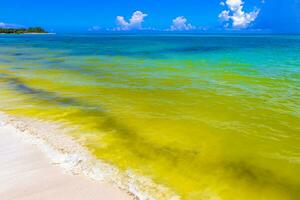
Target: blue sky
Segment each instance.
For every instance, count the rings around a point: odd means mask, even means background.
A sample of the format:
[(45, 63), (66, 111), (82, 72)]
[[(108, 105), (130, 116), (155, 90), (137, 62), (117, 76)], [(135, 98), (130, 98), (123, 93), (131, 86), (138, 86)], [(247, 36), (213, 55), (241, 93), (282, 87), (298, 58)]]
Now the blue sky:
[(46, 0), (42, 1), (32, 0), (4, 0), (1, 2), (0, 23), (0, 27), (4, 27), (16, 25), (31, 26), (42, 26), (49, 30), (58, 32), (63, 31), (113, 31), (148, 30), (179, 31), (240, 31), (257, 31), (278, 33), (282, 32), (293, 33), (300, 33), (300, 0), (185, 0), (161, 0), (157, 1), (149, 0), (124, 0), (120, 1), (114, 0), (87, 0), (83, 1), (59, 0)]

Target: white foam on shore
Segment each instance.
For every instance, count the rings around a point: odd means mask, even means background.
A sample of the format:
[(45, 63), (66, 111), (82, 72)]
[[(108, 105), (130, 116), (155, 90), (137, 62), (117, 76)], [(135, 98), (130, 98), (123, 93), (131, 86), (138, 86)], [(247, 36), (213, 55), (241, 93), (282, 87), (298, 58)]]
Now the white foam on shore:
[(178, 200), (181, 198), (165, 186), (156, 184), (149, 178), (141, 176), (129, 170), (124, 172), (113, 166), (105, 163), (94, 157), (81, 145), (73, 139), (65, 134), (72, 130), (61, 129), (62, 125), (37, 120), (15, 117), (0, 112), (0, 125), (14, 130), (13, 132), (20, 138), (35, 145), (50, 158), (53, 164), (58, 165), (67, 173), (75, 175), (84, 175), (95, 181), (107, 181), (118, 186), (118, 187), (131, 193), (138, 199), (143, 200), (162, 200), (166, 199), (171, 200)]

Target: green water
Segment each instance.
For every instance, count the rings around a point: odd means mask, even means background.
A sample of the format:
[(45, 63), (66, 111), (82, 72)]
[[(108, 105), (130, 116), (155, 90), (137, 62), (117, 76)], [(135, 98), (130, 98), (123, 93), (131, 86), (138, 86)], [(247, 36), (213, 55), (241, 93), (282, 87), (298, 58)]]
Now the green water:
[(191, 200), (221, 199), (228, 200), (279, 200), (288, 199), (297, 200), (300, 196), (300, 36), (232, 36), (160, 35), (44, 35), (42, 36), (0, 36), (0, 110), (7, 113), (64, 123), (66, 127), (77, 127), (70, 135), (83, 142), (90, 151), (99, 158), (124, 170), (130, 169), (142, 175), (151, 177), (154, 181), (170, 188), (184, 199)]

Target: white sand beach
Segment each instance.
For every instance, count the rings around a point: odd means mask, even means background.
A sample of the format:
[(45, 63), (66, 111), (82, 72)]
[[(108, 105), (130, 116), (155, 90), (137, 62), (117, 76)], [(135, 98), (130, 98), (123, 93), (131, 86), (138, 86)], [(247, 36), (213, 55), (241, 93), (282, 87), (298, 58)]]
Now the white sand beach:
[(0, 125), (0, 200), (66, 200), (70, 199), (75, 200), (127, 200), (134, 199), (133, 196), (109, 183), (103, 182), (95, 182), (80, 175), (70, 175), (63, 172), (59, 166), (51, 164), (50, 159), (43, 154), (40, 149), (36, 146), (18, 137), (16, 131), (13, 127)]

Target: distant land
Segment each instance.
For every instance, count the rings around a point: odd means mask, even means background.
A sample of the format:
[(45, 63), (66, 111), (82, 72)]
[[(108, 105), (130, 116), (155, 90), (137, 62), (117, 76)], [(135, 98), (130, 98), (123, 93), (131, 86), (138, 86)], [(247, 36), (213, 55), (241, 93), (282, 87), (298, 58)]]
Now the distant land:
[(0, 34), (42, 34), (49, 33), (43, 29), (44, 28), (38, 27), (31, 27), (29, 28), (0, 28)]

